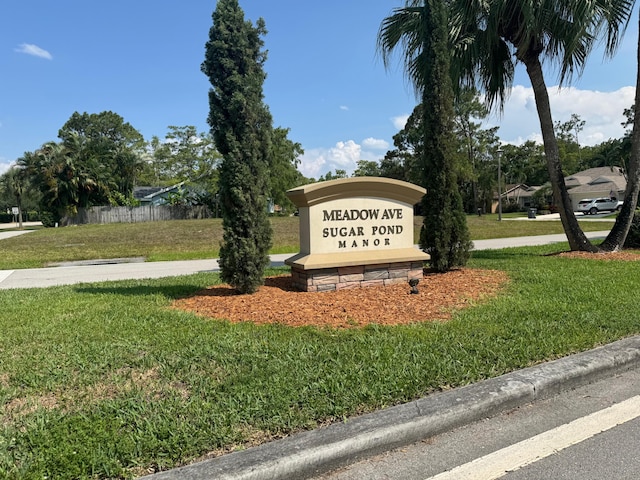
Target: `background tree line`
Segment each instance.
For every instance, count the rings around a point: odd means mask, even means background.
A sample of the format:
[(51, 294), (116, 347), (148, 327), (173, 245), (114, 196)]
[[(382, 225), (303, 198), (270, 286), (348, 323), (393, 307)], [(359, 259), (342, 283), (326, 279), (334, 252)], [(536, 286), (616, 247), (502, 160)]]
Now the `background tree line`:
[[(40, 212), (55, 219), (75, 212), (78, 208), (96, 205), (135, 205), (133, 186), (171, 186), (183, 182), (188, 186), (183, 195), (171, 198), (174, 203), (206, 204), (215, 212), (218, 192), (220, 155), (209, 132), (198, 132), (195, 126), (169, 126), (164, 139), (154, 135), (149, 142), (119, 115), (109, 111), (96, 114), (74, 113), (60, 130), (58, 142), (47, 142), (34, 152), (25, 152), (15, 167), (0, 176), (0, 214), (20, 205), (23, 211)], [(459, 185), (465, 211), (471, 215), (479, 209), (488, 213), (497, 190), (498, 147), (502, 149), (503, 186), (522, 183), (531, 186), (548, 185), (549, 179), (543, 145), (530, 140), (520, 145), (503, 144), (497, 134), (497, 127), (483, 128), (481, 123), (490, 114), (476, 90), (467, 90), (454, 104), (455, 150), (459, 167)], [(610, 139), (594, 146), (582, 146), (578, 141), (586, 122), (573, 113), (568, 121), (555, 123), (561, 161), (566, 176), (593, 167), (616, 166), (626, 169), (631, 150), (631, 127), (633, 123), (633, 106), (624, 111), (626, 132), (622, 138)], [(297, 167), (304, 148), (288, 138), (289, 129), (278, 127), (273, 130), (270, 194), (272, 201), (291, 213), (293, 206), (285, 195), (287, 189), (307, 183), (348, 177), (347, 170), (329, 171), (317, 179), (304, 177)], [(379, 176), (420, 183), (416, 161), (421, 142), (419, 115), (414, 111), (403, 128), (393, 138), (394, 147), (380, 160), (359, 160), (352, 176)], [(541, 195), (537, 207), (545, 206), (550, 200)], [(550, 195), (550, 189), (542, 191)]]
[[(184, 183), (184, 188), (169, 198), (170, 203), (207, 205), (215, 213), (219, 195), (219, 169), (221, 156), (215, 147), (210, 132), (200, 132), (193, 126), (170, 126), (163, 140), (156, 136), (146, 142), (141, 133), (119, 115), (110, 111), (93, 114), (75, 112), (58, 132), (58, 141), (50, 141), (17, 159), (15, 166), (0, 176), (0, 212), (6, 212), (17, 206), (22, 211), (36, 212), (46, 225), (53, 225), (64, 217), (74, 215), (78, 209), (101, 205), (122, 206), (133, 206), (139, 203), (133, 196), (134, 186), (166, 187)], [(268, 186), (271, 201), (291, 212), (293, 208), (286, 196), (285, 191), (308, 181), (296, 170), (303, 147), (288, 138), (289, 129), (278, 127), (272, 130)]]

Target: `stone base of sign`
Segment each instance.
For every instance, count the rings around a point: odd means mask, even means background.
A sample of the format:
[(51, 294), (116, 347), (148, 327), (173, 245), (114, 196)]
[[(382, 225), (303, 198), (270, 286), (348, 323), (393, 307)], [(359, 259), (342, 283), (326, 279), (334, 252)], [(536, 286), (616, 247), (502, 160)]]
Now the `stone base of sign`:
[(410, 279), (423, 279), (423, 260), (410, 262), (349, 266), (306, 270), (292, 266), (291, 273), (294, 287), (300, 291), (315, 292), (332, 291), (345, 289), (378, 286), (386, 286), (396, 284), (407, 283)]
[(429, 255), (415, 248), (409, 248), (341, 253), (317, 254), (298, 254), (288, 259), (284, 262), (291, 267), (292, 277), (294, 287), (300, 290), (310, 292), (332, 291), (349, 288), (357, 288), (373, 286), (383, 286), (407, 282), (412, 279), (422, 279), (424, 262), (430, 259)]

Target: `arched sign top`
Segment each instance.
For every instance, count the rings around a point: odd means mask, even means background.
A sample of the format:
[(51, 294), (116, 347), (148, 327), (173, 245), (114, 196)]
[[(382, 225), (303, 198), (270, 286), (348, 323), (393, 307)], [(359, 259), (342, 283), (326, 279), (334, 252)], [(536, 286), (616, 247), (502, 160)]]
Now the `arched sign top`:
[(419, 202), (426, 192), (424, 188), (403, 181), (381, 177), (354, 177), (314, 183), (295, 188), (287, 191), (287, 195), (297, 207), (309, 207), (333, 200), (347, 199), (357, 197), (365, 197), (382, 198), (402, 202), (409, 205), (413, 205)]

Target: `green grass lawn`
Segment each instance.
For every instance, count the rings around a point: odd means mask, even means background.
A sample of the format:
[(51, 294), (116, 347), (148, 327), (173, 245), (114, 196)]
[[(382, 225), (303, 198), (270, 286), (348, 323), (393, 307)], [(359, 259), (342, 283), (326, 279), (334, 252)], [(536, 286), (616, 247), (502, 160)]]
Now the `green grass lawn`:
[[(131, 478), (152, 469), (165, 469), (212, 454), (225, 452), (420, 397), (433, 391), (459, 386), (640, 333), (637, 262), (573, 259), (548, 254), (568, 249), (566, 243), (542, 247), (473, 252), (470, 267), (506, 270), (512, 281), (499, 296), (455, 314), (451, 321), (392, 327), (375, 326), (348, 330), (236, 324), (203, 318), (168, 308), (172, 301), (219, 281), (215, 273), (153, 280), (112, 282), (50, 288), (0, 291), (0, 403), (0, 479)], [(601, 288), (614, 282), (615, 288)]]
[[(218, 257), (222, 231), (221, 220), (216, 219), (202, 220), (188, 220), (126, 224), (94, 225), (45, 229), (1, 241), (0, 269), (33, 268), (42, 267), (54, 262), (103, 258), (144, 257), (149, 261), (199, 259)], [(560, 221), (508, 221), (509, 215), (504, 215), (503, 222), (497, 222), (497, 215), (467, 216), (472, 239), (481, 239), (563, 233)], [(274, 245), (270, 253), (294, 253), (298, 251), (299, 239), (299, 217), (273, 217)], [(580, 222), (585, 231), (606, 230), (612, 228), (613, 222)], [(418, 243), (418, 234), (422, 219), (416, 216), (415, 242)]]
[[(49, 288), (0, 291), (0, 403), (0, 479), (59, 478), (132, 478), (153, 469), (166, 469), (211, 454), (222, 453), (412, 399), (440, 389), (459, 386), (638, 333), (636, 264), (631, 262), (580, 260), (547, 255), (568, 248), (560, 243), (554, 246), (474, 252), (470, 267), (506, 270), (513, 281), (498, 297), (456, 314), (451, 321), (395, 327), (371, 326), (363, 329), (341, 330), (227, 323), (224, 319), (211, 320), (168, 308), (172, 301), (219, 281), (216, 273), (153, 280), (113, 282)], [(219, 219), (136, 224), (98, 225), (41, 230), (1, 241), (0, 269), (36, 267), (57, 261), (140, 256), (155, 260), (217, 257), (222, 232)], [(473, 239), (481, 239), (563, 232), (560, 222), (502, 221), (491, 215), (467, 217)], [(274, 218), (274, 253), (296, 252), (298, 243), (298, 218)], [(583, 222), (584, 230), (607, 230), (612, 224)], [(616, 279), (616, 292), (599, 287)]]

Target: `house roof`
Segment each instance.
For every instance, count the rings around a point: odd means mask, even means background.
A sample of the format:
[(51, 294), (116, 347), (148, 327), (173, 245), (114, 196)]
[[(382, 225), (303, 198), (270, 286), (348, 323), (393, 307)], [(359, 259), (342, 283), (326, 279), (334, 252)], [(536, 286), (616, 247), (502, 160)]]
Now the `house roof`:
[(186, 183), (184, 181), (177, 184), (167, 187), (134, 187), (134, 198), (141, 200), (150, 200), (157, 196), (176, 190), (181, 187)]
[(627, 182), (622, 169), (616, 166), (610, 167), (601, 167), (593, 168), (565, 177), (565, 182), (571, 194), (581, 193), (585, 195), (606, 192), (621, 192), (625, 190)]
[(581, 193), (584, 197), (608, 195), (610, 192), (619, 193), (624, 191), (624, 188), (619, 188), (615, 182), (603, 182), (605, 183), (591, 184), (578, 186), (571, 189), (569, 193), (574, 194)]
[(133, 190), (133, 194), (134, 198), (139, 200), (149, 195), (151, 195), (163, 189), (161, 187), (143, 186), (136, 186)]
[(600, 177), (611, 178), (624, 178), (624, 174), (621, 168), (617, 166), (610, 166), (606, 167), (598, 167), (585, 170), (565, 177), (565, 182), (568, 187), (570, 183), (574, 183), (580, 185), (591, 183)]
[(542, 187), (540, 186), (529, 186), (525, 184), (519, 184), (515, 185), (508, 185), (506, 191), (501, 195), (506, 196), (522, 196), (527, 197), (532, 195)]
[(565, 178), (565, 183), (568, 188), (576, 187), (582, 185), (588, 184), (592, 179), (590, 176), (586, 175), (575, 174)]

